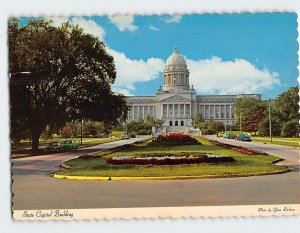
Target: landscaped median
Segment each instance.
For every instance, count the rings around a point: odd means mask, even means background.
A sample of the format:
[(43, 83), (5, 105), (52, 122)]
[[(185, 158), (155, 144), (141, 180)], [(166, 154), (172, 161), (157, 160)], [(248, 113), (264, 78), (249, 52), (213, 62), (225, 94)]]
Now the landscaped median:
[(152, 180), (175, 179), (193, 179), (250, 176), (274, 174), (283, 173), (288, 171), (287, 167), (274, 165), (272, 162), (278, 159), (278, 157), (265, 154), (245, 154), (243, 150), (238, 151), (213, 144), (205, 139), (197, 137), (197, 142), (189, 144), (168, 144), (164, 142), (160, 145), (157, 141), (153, 144), (150, 140), (121, 148), (102, 152), (77, 158), (64, 162), (65, 169), (58, 172), (53, 176), (57, 178), (83, 180), (115, 181), (128, 180)]

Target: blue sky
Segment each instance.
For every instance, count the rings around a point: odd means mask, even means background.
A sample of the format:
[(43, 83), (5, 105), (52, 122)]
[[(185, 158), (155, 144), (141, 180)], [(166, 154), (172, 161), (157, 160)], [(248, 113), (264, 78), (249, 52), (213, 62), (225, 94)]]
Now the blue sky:
[(297, 15), (293, 13), (262, 13), (256, 14), (245, 13), (241, 14), (211, 14), (144, 16), (119, 15), (107, 17), (57, 17), (51, 18), (58, 27), (60, 23), (67, 20), (84, 28), (86, 32), (97, 36), (106, 43), (110, 53), (115, 57), (117, 72), (116, 82), (113, 86), (114, 90), (131, 95), (155, 95), (158, 88), (162, 83), (162, 72), (165, 60), (172, 54), (174, 45), (178, 46), (181, 54), (186, 58), (188, 67), (190, 71), (190, 84), (193, 84), (198, 94), (204, 95), (209, 94), (221, 94), (258, 93), (262, 94), (264, 99), (275, 97), (292, 86), (298, 85), (297, 79), (298, 75), (297, 65), (298, 61), (297, 53), (298, 49), (297, 36)]

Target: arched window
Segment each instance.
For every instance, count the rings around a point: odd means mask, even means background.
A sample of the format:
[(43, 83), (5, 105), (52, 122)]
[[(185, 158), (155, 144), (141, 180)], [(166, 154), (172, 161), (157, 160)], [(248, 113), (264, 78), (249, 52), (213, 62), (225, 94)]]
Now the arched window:
[(175, 121), (175, 126), (178, 126), (178, 121)]
[(169, 124), (169, 126), (172, 126), (172, 121), (170, 121)]
[(181, 126), (184, 126), (184, 121), (181, 121)]

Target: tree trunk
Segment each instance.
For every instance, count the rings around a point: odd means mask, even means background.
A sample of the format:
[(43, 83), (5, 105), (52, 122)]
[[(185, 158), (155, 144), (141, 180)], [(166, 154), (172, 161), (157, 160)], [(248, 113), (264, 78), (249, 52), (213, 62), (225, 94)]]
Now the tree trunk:
[(33, 151), (37, 151), (39, 147), (39, 140), (41, 133), (41, 131), (40, 131), (36, 129), (32, 131), (32, 142), (31, 146), (32, 144), (31, 150)]

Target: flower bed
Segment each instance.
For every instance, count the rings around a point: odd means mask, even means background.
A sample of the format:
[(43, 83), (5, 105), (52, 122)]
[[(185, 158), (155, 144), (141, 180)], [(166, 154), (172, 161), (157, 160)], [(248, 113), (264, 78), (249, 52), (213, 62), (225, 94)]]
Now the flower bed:
[(163, 156), (159, 154), (158, 153), (155, 157), (155, 154), (151, 154), (151, 156), (140, 155), (143, 157), (131, 156), (121, 156), (110, 158), (106, 160), (106, 163), (116, 165), (174, 165), (187, 164), (210, 163), (234, 162), (234, 160), (232, 157), (219, 155), (205, 154), (191, 155), (187, 153), (180, 153), (180, 156), (179, 156), (175, 154), (164, 154)]
[(211, 143), (215, 145), (221, 146), (225, 148), (232, 149), (244, 154), (251, 155), (267, 155), (267, 153), (260, 151), (258, 151), (246, 148), (241, 146), (237, 146), (228, 144), (213, 140), (210, 140)]
[(189, 134), (185, 133), (165, 133), (167, 134), (162, 134), (156, 137), (154, 137), (152, 143), (161, 144), (175, 144), (180, 145), (185, 144), (183, 145), (192, 144), (201, 144), (200, 142)]

